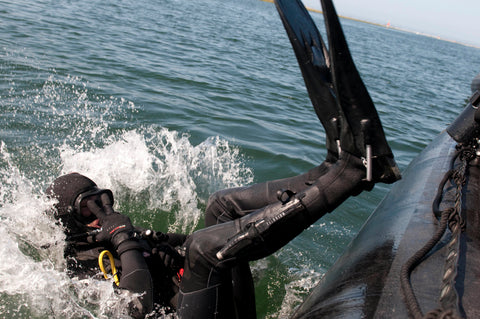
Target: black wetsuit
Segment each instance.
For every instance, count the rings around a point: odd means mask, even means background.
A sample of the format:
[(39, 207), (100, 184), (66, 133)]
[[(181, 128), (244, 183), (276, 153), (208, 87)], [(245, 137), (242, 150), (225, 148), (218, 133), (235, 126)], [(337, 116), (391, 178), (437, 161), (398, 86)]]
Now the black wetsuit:
[(361, 160), (344, 152), (342, 158), (333, 163), (328, 161), (304, 174), (290, 178), (258, 184), (248, 187), (220, 191), (211, 196), (207, 210), (206, 220), (208, 224), (216, 224), (193, 233), (186, 242), (186, 258), (184, 279), (181, 284), (179, 307), (178, 313), (180, 318), (255, 318), (253, 287), (249, 273), (248, 262), (265, 257), (278, 250), (326, 213), (330, 212), (350, 196), (358, 194), (363, 188), (362, 180), (365, 176), (365, 170)]
[[(247, 187), (241, 187), (221, 190), (211, 195), (209, 199), (205, 213), (205, 225), (206, 227), (231, 221), (242, 217), (262, 208), (280, 201), (283, 196), (288, 196), (287, 192), (298, 193), (304, 190), (313, 184), (332, 165), (335, 158), (326, 161), (321, 165), (314, 168), (303, 174), (287, 178), (255, 184)], [(256, 318), (256, 311), (254, 289), (254, 284), (248, 262), (240, 262), (234, 267), (232, 267), (231, 278), (227, 274), (223, 285), (231, 288), (230, 302), (233, 306), (229, 308), (232, 309), (231, 317), (240, 318)]]
[[(70, 275), (81, 278), (103, 278), (98, 263), (98, 257), (103, 250), (111, 251), (120, 279), (120, 288), (126, 289), (136, 292), (145, 292), (145, 296), (129, 305), (129, 311), (132, 316), (142, 318), (153, 309), (160, 309), (162, 314), (175, 311), (177, 304), (177, 296), (182, 267), (184, 260), (179, 255), (169, 256), (175, 259), (167, 266), (164, 264), (165, 254), (171, 254), (177, 246), (181, 246), (186, 239), (187, 235), (175, 234), (164, 234), (159, 242), (140, 238), (139, 242), (142, 250), (139, 254), (138, 250), (123, 252), (128, 255), (120, 257), (109, 242), (94, 242), (86, 237), (68, 242), (65, 252), (67, 263), (67, 268)], [(122, 276), (122, 269), (133, 269), (133, 272), (143, 271), (140, 275), (132, 276)], [(105, 257), (104, 262), (106, 271), (111, 274), (110, 260)], [(146, 264), (148, 269), (137, 269)], [(136, 229), (137, 234), (141, 233), (141, 229)], [(148, 317), (154, 318), (155, 314)]]

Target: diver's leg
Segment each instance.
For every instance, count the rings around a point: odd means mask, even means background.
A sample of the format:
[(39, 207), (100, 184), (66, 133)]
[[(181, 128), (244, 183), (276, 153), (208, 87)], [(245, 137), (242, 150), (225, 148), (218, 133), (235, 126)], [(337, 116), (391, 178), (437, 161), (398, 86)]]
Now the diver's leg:
[(331, 211), (343, 202), (349, 196), (358, 194), (363, 188), (362, 181), (365, 177), (365, 169), (361, 160), (345, 153), (334, 165), (311, 186), (288, 199), (283, 202), (278, 201), (263, 208), (236, 220), (212, 226), (193, 233), (186, 242), (186, 257), (185, 270), (180, 293), (181, 297), (178, 311), (180, 318), (200, 318), (193, 307), (194, 301), (190, 297), (207, 289), (211, 298), (202, 301), (208, 304), (207, 309), (214, 309), (218, 318), (224, 318), (219, 306), (226, 295), (221, 294), (222, 278), (224, 273), (230, 273), (230, 268), (240, 262), (255, 260), (267, 256), (282, 247), (326, 213)]
[(259, 183), (246, 187), (241, 187), (222, 190), (216, 192), (210, 196), (205, 213), (205, 225), (206, 227), (236, 219), (246, 215), (263, 207), (278, 201), (279, 191), (288, 190), (297, 193), (310, 186), (331, 167), (336, 160), (330, 153), (324, 162), (320, 165), (303, 174), (297, 176)]
[[(221, 223), (227, 222), (241, 217), (261, 208), (279, 201), (278, 194), (285, 190), (297, 193), (312, 185), (320, 176), (326, 172), (336, 159), (335, 156), (329, 155), (327, 161), (305, 173), (297, 176), (257, 184), (247, 187), (228, 189), (219, 191), (210, 196), (205, 213), (205, 225), (206, 227)], [(248, 261), (243, 261), (234, 266), (231, 271), (231, 276), (232, 290), (236, 312), (236, 318), (248, 319), (252, 319), (256, 318), (256, 313), (254, 284)]]
[[(275, 251), (287, 243), (324, 214), (332, 210), (347, 198), (373, 186), (375, 182), (392, 183), (401, 177), (385, 137), (378, 115), (353, 63), (334, 9), (330, 0), (322, 0), (331, 50), (327, 51), (318, 31), (300, 1), (290, 1), (277, 0), (276, 3), (300, 64), (311, 100), (327, 134), (327, 150), (338, 159), (312, 186), (293, 191), (286, 188), (288, 199), (276, 201), (276, 192), (263, 188), (266, 184), (257, 185), (259, 192), (253, 187), (223, 193), (219, 200), (209, 206), (206, 222), (210, 224), (234, 219), (236, 220), (212, 227), (219, 233), (211, 236), (211, 228), (190, 237), (190, 240), (208, 238), (204, 245), (193, 244), (189, 245), (182, 291), (185, 296), (207, 288), (216, 292), (211, 299), (218, 303), (219, 296), (217, 287), (221, 287), (221, 272), (230, 261), (251, 260), (261, 258)], [(186, 314), (188, 303), (182, 303), (179, 313)], [(264, 204), (268, 206), (253, 212)], [(210, 242), (213, 247), (206, 250)], [(210, 239), (221, 234), (219, 238)], [(224, 236), (229, 236), (226, 242)]]
[(235, 263), (228, 263), (220, 261), (215, 257), (218, 247), (224, 244), (230, 233), (235, 231), (235, 226), (232, 222), (212, 226), (199, 230), (190, 235), (184, 245), (186, 249), (184, 269), (184, 274), (182, 278), (178, 301), (177, 314), (179, 319), (204, 319), (208, 318), (225, 319), (236, 318), (235, 310), (232, 301), (233, 297), (230, 279), (231, 277), (231, 271), (230, 267), (235, 265)]
[(366, 188), (371, 189), (370, 183), (365, 183), (366, 170), (361, 159), (344, 152), (341, 157), (327, 173), (319, 178), (313, 185), (301, 192), (293, 195), (287, 200), (283, 202), (279, 201), (234, 221), (238, 230), (236, 234), (230, 236), (227, 243), (217, 254), (218, 260), (227, 260), (231, 258), (254, 260), (267, 256), (282, 247), (325, 214), (332, 211), (350, 196), (357, 195)]

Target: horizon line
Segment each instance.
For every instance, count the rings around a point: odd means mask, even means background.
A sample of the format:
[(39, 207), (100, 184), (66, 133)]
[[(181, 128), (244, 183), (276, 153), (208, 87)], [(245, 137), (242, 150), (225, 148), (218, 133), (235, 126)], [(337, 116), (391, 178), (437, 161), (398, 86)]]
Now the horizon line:
[[(439, 36), (429, 34), (422, 32), (410, 30), (386, 24), (383, 24), (369, 21), (351, 17), (340, 15), (337, 16), (340, 18), (368, 24), (389, 29), (405, 32), (427, 37), (432, 38), (443, 41), (470, 47), (477, 49), (480, 49), (480, 46), (476, 45), (449, 39), (443, 38)], [(323, 14), (321, 10), (305, 6), (306, 10), (313, 12)], [(270, 3), (274, 3), (274, 0), (259, 0), (261, 1)]]

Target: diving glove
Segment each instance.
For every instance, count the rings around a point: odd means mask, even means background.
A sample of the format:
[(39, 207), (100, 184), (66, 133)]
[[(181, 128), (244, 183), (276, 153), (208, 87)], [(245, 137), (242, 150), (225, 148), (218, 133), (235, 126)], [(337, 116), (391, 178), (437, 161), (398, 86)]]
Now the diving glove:
[(114, 211), (112, 205), (110, 197), (105, 193), (100, 196), (100, 204), (93, 200), (88, 200), (87, 205), (90, 210), (99, 220), (102, 227), (99, 233), (95, 237), (96, 242), (104, 241), (110, 241), (119, 254), (132, 249), (140, 249), (141, 247), (129, 217)]

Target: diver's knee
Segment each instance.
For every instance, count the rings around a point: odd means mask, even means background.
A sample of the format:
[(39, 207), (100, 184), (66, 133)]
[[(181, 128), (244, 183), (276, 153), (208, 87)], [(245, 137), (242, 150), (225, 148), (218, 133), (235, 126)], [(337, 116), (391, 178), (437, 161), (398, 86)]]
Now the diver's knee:
[(206, 227), (211, 226), (217, 224), (218, 220), (218, 217), (222, 214), (222, 210), (223, 210), (221, 203), (220, 205), (221, 197), (219, 190), (211, 195), (210, 196), (207, 202), (207, 204), (205, 212), (205, 225)]
[(232, 188), (218, 191), (212, 194), (209, 198), (207, 202), (207, 206), (205, 212), (205, 225), (206, 227), (230, 221), (236, 218), (234, 211), (235, 211), (234, 198), (235, 194), (242, 188)]
[(186, 262), (188, 263), (188, 267), (193, 268), (203, 267), (207, 269), (221, 267), (218, 263), (218, 259), (216, 258), (216, 254), (220, 248), (224, 246), (231, 234), (235, 232), (235, 225), (232, 223), (224, 223), (224, 224), (213, 226), (194, 232), (185, 243), (186, 253)]
[(191, 292), (218, 284), (222, 281), (221, 273), (227, 268), (226, 264), (221, 262), (216, 258), (216, 254), (219, 249), (224, 246), (229, 234), (234, 231), (230, 227), (229, 223), (202, 229), (193, 233), (184, 244), (185, 250), (185, 255), (184, 274), (181, 287), (186, 292)]
[(186, 261), (190, 269), (197, 268), (201, 265), (208, 267), (210, 258), (206, 258), (208, 255), (209, 246), (212, 244), (209, 241), (209, 236), (203, 232), (197, 231), (190, 235), (188, 240), (186, 241), (184, 245), (186, 249)]

